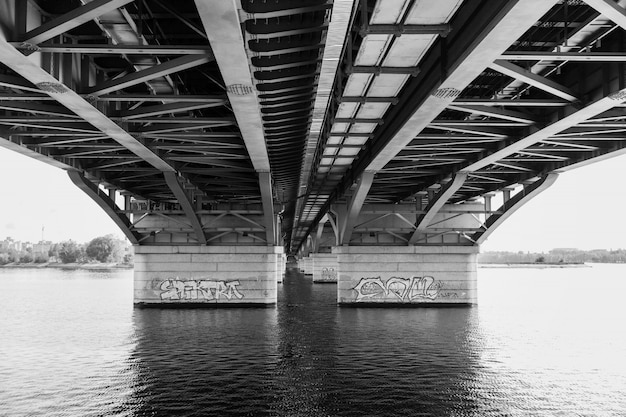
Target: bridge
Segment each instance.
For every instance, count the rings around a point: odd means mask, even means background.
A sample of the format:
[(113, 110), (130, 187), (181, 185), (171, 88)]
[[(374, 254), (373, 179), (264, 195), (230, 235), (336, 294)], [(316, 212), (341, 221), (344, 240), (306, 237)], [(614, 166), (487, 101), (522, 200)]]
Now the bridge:
[(551, 185), (560, 173), (624, 153), (626, 125), (626, 1), (600, 0), (297, 0), (65, 0), (10, 0), (0, 3), (0, 146), (60, 168), (113, 219), (135, 248), (135, 304), (140, 305), (274, 304), (288, 254), (297, 258), (301, 268), (318, 282), (337, 282), (339, 303), (468, 304), (476, 303), (476, 255), (482, 242), (523, 204)]

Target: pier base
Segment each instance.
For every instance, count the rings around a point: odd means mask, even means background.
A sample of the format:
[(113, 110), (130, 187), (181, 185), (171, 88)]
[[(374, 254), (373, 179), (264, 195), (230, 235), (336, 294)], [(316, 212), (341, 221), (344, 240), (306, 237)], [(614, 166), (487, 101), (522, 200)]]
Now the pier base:
[(338, 257), (338, 303), (342, 305), (405, 305), (409, 306), (444, 305), (468, 305), (475, 304), (477, 300), (476, 271), (476, 259), (479, 248), (475, 246), (409, 246), (405, 247), (379, 246), (345, 246), (333, 248)]
[(277, 300), (277, 283), (283, 272), (279, 269), (282, 264), (283, 247), (247, 246), (198, 246), (170, 245), (168, 246), (135, 246), (134, 289), (134, 302), (136, 306), (168, 307), (181, 306), (229, 306), (274, 305)]

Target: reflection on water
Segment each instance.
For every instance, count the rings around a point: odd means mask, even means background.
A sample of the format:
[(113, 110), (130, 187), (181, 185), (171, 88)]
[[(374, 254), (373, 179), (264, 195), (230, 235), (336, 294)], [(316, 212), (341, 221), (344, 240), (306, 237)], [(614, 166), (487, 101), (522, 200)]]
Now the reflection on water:
[(177, 310), (136, 309), (133, 315), (136, 337), (136, 346), (130, 354), (130, 361), (134, 368), (138, 384), (129, 403), (122, 406), (122, 410), (131, 408), (139, 415), (210, 415), (221, 415), (230, 410), (239, 412), (243, 415), (249, 414), (271, 402), (273, 393), (267, 383), (270, 377), (269, 371), (277, 360), (277, 329), (276, 311), (272, 309), (249, 309), (205, 310), (201, 309)]
[(626, 308), (619, 300), (626, 289), (625, 266), (601, 265), (583, 269), (519, 270), (479, 269), (479, 307), (470, 308), (430, 308), (420, 309), (340, 308), (336, 306), (336, 286), (315, 284), (292, 269), (279, 289), (279, 304), (273, 309), (190, 309), (168, 310), (132, 308), (132, 271), (101, 273), (70, 271), (0, 270), (3, 293), (0, 353), (5, 360), (0, 363), (0, 415), (92, 416), (105, 415), (134, 416), (204, 415), (297, 416), (425, 415), (440, 416), (560, 415), (619, 416), (626, 407), (626, 336), (623, 330)]

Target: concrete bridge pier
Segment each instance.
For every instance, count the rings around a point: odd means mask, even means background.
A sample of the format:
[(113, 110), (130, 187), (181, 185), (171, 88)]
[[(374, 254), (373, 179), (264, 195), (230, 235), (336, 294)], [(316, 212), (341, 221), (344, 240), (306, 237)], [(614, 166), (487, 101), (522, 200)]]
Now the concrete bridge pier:
[(283, 246), (193, 246), (172, 244), (161, 246), (135, 246), (134, 293), (134, 302), (136, 306), (208, 306), (212, 304), (217, 306), (240, 305), (274, 305), (277, 300), (277, 282), (282, 281), (282, 268), (284, 252)]
[(384, 304), (463, 305), (475, 304), (477, 299), (477, 284), (476, 259), (479, 248), (474, 246), (346, 246), (333, 249), (337, 256), (338, 278), (337, 301), (342, 305)]
[(313, 260), (312, 265), (312, 274), (314, 283), (336, 283), (338, 278), (337, 271), (338, 271), (337, 258), (337, 254), (333, 253), (316, 253), (311, 255)]

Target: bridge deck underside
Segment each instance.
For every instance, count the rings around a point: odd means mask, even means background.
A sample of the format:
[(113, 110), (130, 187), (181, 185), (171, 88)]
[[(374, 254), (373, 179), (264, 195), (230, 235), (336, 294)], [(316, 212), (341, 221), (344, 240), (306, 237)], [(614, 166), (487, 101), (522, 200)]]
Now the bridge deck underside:
[[(28, 74), (13, 70), (9, 61), (0, 70), (0, 126), (2, 138), (58, 161), (67, 168), (85, 171), (94, 181), (126, 192), (134, 197), (174, 206), (178, 201), (164, 180), (163, 171), (177, 171), (191, 196), (204, 204), (227, 201), (258, 202), (260, 198), (258, 182), (227, 100), (223, 83), (193, 3), (157, 1), (152, 2), (128, 2), (122, 10), (115, 8), (86, 23), (59, 34), (52, 29), (37, 38), (35, 51), (28, 49), (34, 35), (30, 31), (14, 39), (13, 46), (75, 93), (74, 104), (83, 109), (93, 106), (101, 112), (101, 121), (110, 121), (121, 128), (121, 135), (113, 137), (105, 129), (92, 125), (89, 120), (67, 109), (47, 93), (63, 87), (50, 83), (33, 84)], [(79, 1), (57, 2), (38, 1), (32, 4), (43, 16), (44, 23), (81, 7)], [(133, 144), (141, 144), (145, 153), (133, 152)], [(160, 160), (160, 166), (151, 165), (150, 160)], [(9, 54), (7, 45), (2, 48)]]
[[(229, 97), (248, 94), (247, 86), (226, 85), (223, 74), (230, 69), (216, 59), (197, 6), (200, 1), (105, 0), (54, 2), (34, 0), (0, 5), (1, 26), (7, 28), (0, 42), (0, 144), (64, 169), (82, 172), (87, 180), (164, 210), (185, 213), (199, 242), (207, 241), (200, 216), (228, 206), (257, 211), (271, 197), (282, 217), (282, 236), (289, 251), (297, 250), (334, 205), (350, 205), (365, 172), (373, 178), (364, 193), (363, 204), (412, 204), (422, 209), (440, 204), (487, 200), (493, 192), (543, 182), (549, 173), (560, 172), (622, 152), (626, 129), (625, 2), (609, 0), (521, 0), (517, 2), (446, 0), (427, 2), (400, 0), (327, 1), (320, 0), (256, 2), (249, 0), (236, 3), (244, 50), (262, 123), (253, 134), (266, 147), (273, 184), (268, 196), (249, 148)], [(415, 230), (401, 237), (412, 242)], [(132, 213), (128, 204), (117, 211)]]
[[(450, 203), (470, 201), (498, 190), (518, 188), (554, 171), (560, 172), (622, 150), (626, 117), (624, 106), (624, 29), (582, 1), (559, 2), (537, 21), (528, 22), (527, 30), (496, 55), (486, 53), (483, 69), (461, 88), (441, 88), (445, 81), (461, 71), (471, 48), (480, 48), (481, 34), (490, 23), (496, 24), (506, 10), (505, 3), (500, 10), (485, 2), (439, 2), (432, 8), (423, 3), (380, 1), (360, 5), (349, 36), (352, 43), (341, 64), (335, 97), (327, 117), (326, 134), (318, 149), (315, 175), (311, 177), (309, 195), (303, 207), (301, 224), (294, 234), (293, 244), (298, 245), (335, 203), (349, 203), (357, 177), (368, 170), (376, 172), (364, 204), (392, 203), (415, 203), (417, 207), (427, 207), (436, 193), (447, 185), (458, 172), (467, 172), (467, 179), (449, 198)], [(394, 147), (393, 141), (403, 127), (421, 117), (419, 126), (401, 147)], [(440, 111), (433, 112), (429, 105), (434, 95), (449, 102)], [(391, 147), (394, 155), (385, 156)]]

